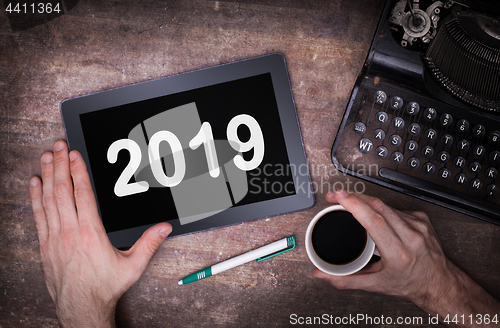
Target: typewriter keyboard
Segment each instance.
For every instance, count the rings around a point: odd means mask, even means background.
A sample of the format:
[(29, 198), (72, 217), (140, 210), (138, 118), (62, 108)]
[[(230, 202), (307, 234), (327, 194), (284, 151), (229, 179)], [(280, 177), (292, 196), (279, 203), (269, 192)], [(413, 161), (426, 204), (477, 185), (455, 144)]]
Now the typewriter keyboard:
[(333, 161), (340, 169), (393, 188), (489, 221), (500, 224), (499, 172), (500, 168), (500, 121), (485, 118), (483, 112), (469, 112), (437, 101), (429, 97), (387, 83), (379, 82), (374, 85), (373, 81), (367, 78), (353, 94), (354, 100), (344, 120), (332, 153)]

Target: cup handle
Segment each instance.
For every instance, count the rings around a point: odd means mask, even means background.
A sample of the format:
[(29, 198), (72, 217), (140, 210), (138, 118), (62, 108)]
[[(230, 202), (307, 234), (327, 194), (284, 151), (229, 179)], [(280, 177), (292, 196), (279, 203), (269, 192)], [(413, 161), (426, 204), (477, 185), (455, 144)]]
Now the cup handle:
[(378, 252), (378, 248), (376, 245), (373, 253), (373, 254), (377, 256), (381, 257), (379, 251)]

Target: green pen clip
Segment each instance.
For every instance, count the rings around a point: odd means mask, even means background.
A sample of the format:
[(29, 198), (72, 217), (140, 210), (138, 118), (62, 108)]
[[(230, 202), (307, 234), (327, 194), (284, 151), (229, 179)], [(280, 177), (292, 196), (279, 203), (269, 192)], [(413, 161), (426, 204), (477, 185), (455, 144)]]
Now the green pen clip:
[(292, 236), (287, 238), (287, 248), (285, 249), (257, 259), (256, 262), (260, 262), (270, 258), (276, 256), (294, 249), (296, 246), (295, 237), (293, 234)]

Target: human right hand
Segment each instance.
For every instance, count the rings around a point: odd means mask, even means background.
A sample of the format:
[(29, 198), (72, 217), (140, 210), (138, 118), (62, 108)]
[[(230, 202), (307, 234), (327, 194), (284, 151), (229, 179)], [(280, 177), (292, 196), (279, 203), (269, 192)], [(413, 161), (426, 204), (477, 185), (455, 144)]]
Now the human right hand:
[[(348, 194), (344, 191), (326, 194), (327, 200), (332, 203), (339, 203), (363, 225), (377, 246), (382, 259), (349, 276), (333, 276), (316, 269), (312, 275), (330, 282), (334, 286), (341, 289), (358, 289), (406, 298), (433, 315), (438, 314), (441, 321), (448, 315), (452, 318), (456, 315), (464, 317), (489, 314), (492, 318), (495, 314), (500, 314), (500, 304), (445, 256), (439, 239), (427, 215), (422, 212), (403, 212), (392, 208), (383, 203), (380, 199), (363, 195)], [(471, 325), (478, 328), (482, 325)], [(466, 328), (470, 325), (461, 325)], [(491, 324), (484, 327), (492, 327)]]
[(56, 312), (62, 327), (113, 327), (115, 308), (120, 297), (140, 278), (152, 256), (172, 229), (169, 223), (160, 223), (148, 229), (136, 243), (127, 251), (119, 251), (111, 245), (99, 216), (88, 173), (82, 157), (76, 150), (69, 153), (65, 142), (59, 141), (54, 144), (54, 153), (48, 152), (43, 154), (41, 158), (42, 182), (37, 176), (30, 179), (30, 192), (34, 217), (39, 238), (42, 268), (49, 293), (56, 305)]

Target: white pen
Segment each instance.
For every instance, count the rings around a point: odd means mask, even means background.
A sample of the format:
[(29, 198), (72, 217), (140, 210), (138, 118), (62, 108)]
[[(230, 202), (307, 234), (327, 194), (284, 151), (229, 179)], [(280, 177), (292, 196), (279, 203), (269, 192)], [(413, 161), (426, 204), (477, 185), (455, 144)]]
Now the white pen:
[(191, 274), (178, 282), (179, 285), (183, 285), (192, 282), (200, 280), (251, 261), (256, 260), (259, 262), (293, 249), (295, 248), (295, 238), (293, 234), (291, 237), (287, 237), (267, 245), (227, 260)]

